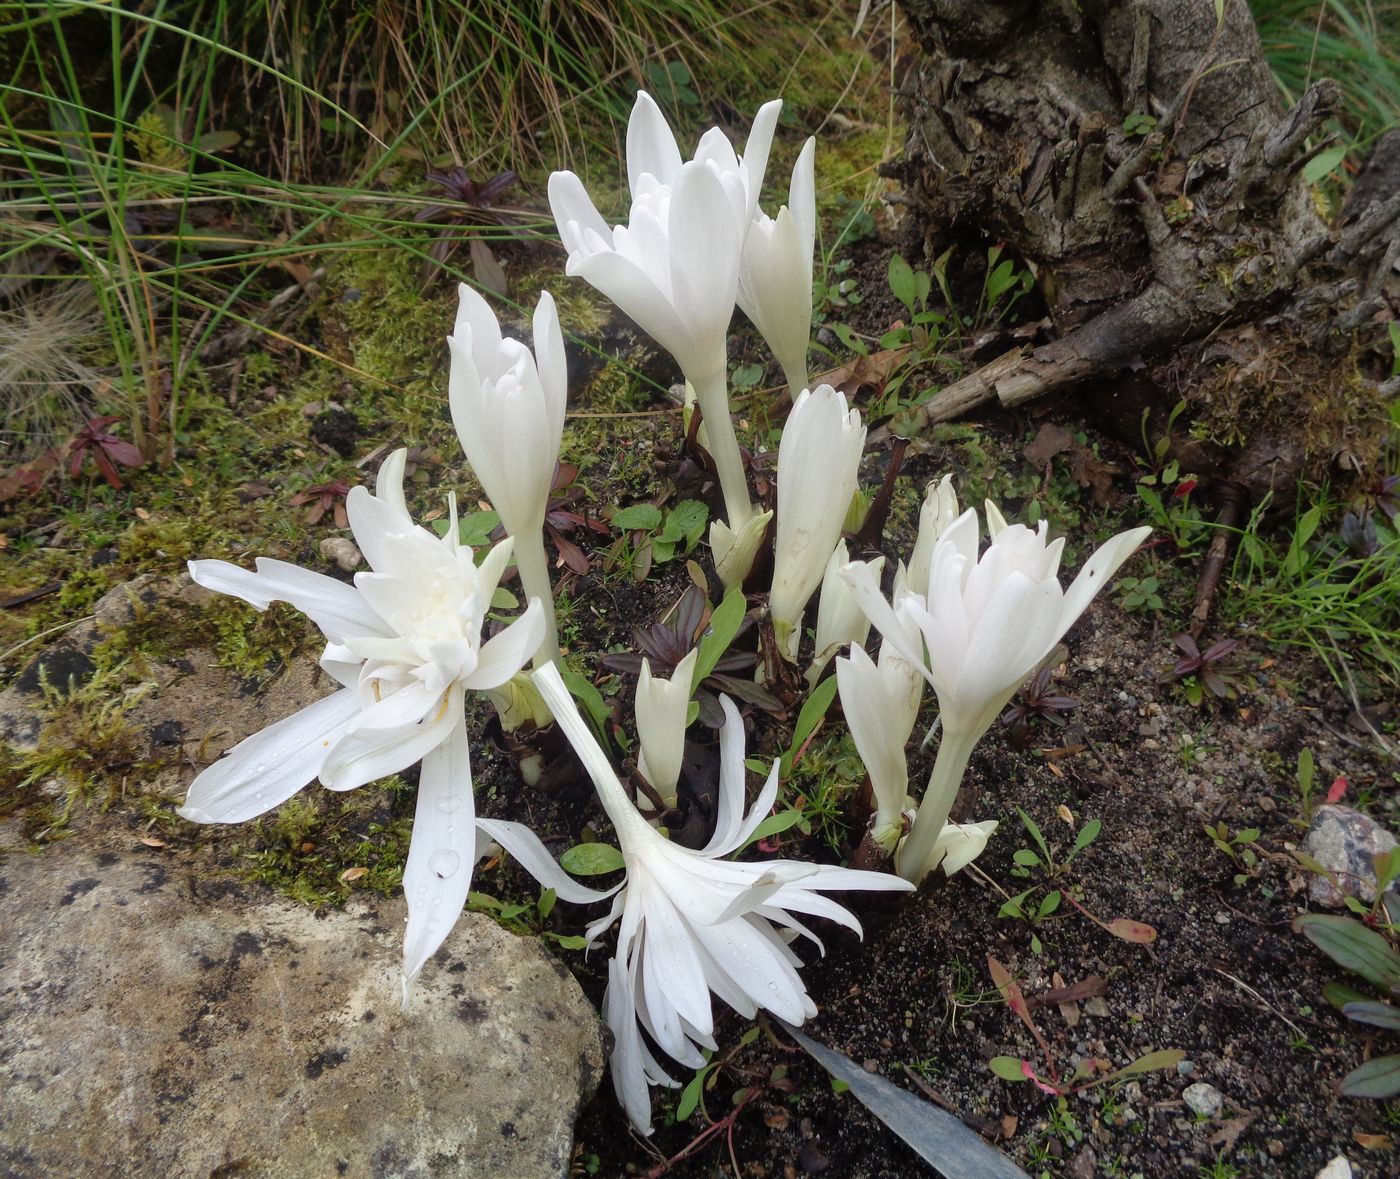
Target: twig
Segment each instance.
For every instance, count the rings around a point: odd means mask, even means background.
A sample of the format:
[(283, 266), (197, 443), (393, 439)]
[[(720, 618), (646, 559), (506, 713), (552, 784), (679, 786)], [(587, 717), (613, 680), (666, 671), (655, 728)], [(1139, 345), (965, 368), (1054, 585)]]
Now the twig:
[(1202, 564), (1188, 631), (1193, 639), (1199, 639), (1208, 620), (1216, 595), (1221, 575), (1225, 567), (1247, 500), (1244, 488), (1233, 481), (1227, 481), (1219, 487), (1220, 513), (1217, 522), (1216, 531)]
[(1234, 975), (1217, 967), (1212, 967), (1214, 972), (1228, 979), (1254, 998), (1267, 1010), (1282, 1021), (1300, 1036), (1306, 1038), (1306, 1033), (1297, 1025), (1270, 1003), (1255, 989)]

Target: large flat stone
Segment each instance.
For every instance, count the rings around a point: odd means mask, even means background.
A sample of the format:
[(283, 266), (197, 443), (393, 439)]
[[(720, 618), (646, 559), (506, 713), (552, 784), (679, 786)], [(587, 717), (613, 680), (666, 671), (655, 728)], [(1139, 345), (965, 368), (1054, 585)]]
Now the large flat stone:
[(599, 1020), (571, 976), (534, 942), (515, 937), (480, 915), (466, 914), (401, 1009), (398, 970), (404, 903), (365, 899), (320, 916), (258, 888), (197, 880), (166, 851), (97, 852), (74, 839), (0, 864), (0, 1172), (8, 1176), (160, 1177), (267, 1176), (481, 1177), (530, 1179), (567, 1175), (574, 1116), (598, 1083), (603, 1059)]

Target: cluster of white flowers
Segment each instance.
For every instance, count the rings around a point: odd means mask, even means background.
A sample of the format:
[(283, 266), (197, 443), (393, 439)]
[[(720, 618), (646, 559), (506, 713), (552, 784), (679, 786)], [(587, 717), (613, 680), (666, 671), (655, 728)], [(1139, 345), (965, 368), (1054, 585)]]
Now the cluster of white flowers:
[[(641, 811), (574, 704), (563, 677), (543, 534), (564, 424), (567, 384), (563, 338), (553, 299), (542, 293), (534, 314), (534, 351), (504, 335), (486, 300), (464, 285), (450, 345), (450, 408), (466, 456), (509, 536), (480, 558), (460, 542), (454, 499), (442, 537), (414, 524), (403, 497), (404, 450), (384, 462), (375, 495), (356, 487), (346, 499), (350, 525), (370, 568), (349, 584), (275, 560), (258, 559), (254, 573), (222, 561), (191, 562), (195, 581), (263, 608), (279, 599), (306, 611), (328, 640), (320, 664), (343, 689), (242, 742), (193, 781), (182, 814), (195, 822), (238, 822), (271, 810), (315, 778), (344, 791), (422, 761), (412, 841), (403, 879), (408, 905), (403, 971), (410, 980), (447, 937), (463, 908), (479, 852), (493, 839), (562, 900), (613, 903), (587, 930), (590, 945), (619, 923), (603, 1011), (614, 1036), (612, 1081), (632, 1123), (650, 1132), (650, 1085), (675, 1085), (657, 1054), (694, 1069), (715, 1046), (712, 994), (746, 1018), (762, 1009), (796, 1025), (815, 1013), (791, 943), (800, 936), (821, 944), (801, 918), (820, 917), (859, 932), (857, 919), (823, 891), (908, 890), (936, 865), (954, 873), (980, 853), (996, 823), (949, 824), (950, 808), (973, 747), (1022, 681), (1032, 674), (1148, 530), (1124, 532), (1097, 551), (1066, 592), (1056, 579), (1063, 542), (1006, 521), (987, 503), (990, 546), (980, 557), (977, 514), (961, 513), (948, 479), (929, 487), (911, 560), (894, 569), (892, 602), (879, 589), (885, 558), (852, 562), (841, 532), (857, 490), (866, 429), (842, 393), (824, 383), (810, 388), (807, 367), (815, 225), (814, 141), (806, 141), (792, 174), (788, 203), (770, 218), (758, 202), (781, 103), (762, 107), (741, 157), (718, 128), (707, 132), (687, 162), (655, 102), (639, 94), (627, 132), (629, 222), (610, 228), (572, 172), (551, 176), (548, 193), (572, 275), (587, 279), (673, 354), (697, 400), (727, 515), (711, 527), (711, 556), (726, 587), (743, 583), (772, 531), (773, 569), (767, 608), (778, 655), (796, 664), (809, 601), (821, 586), (810, 686), (833, 660), (845, 717), (877, 800), (869, 838), (897, 859), (900, 875), (793, 861), (739, 859), (779, 795), (778, 763), (746, 810), (744, 720), (724, 696), (715, 831), (699, 851), (675, 844), (657, 825), (677, 803), (698, 672), (694, 651), (662, 679), (643, 661), (634, 703), (639, 769), (663, 811)], [(626, 878), (607, 893), (572, 880), (527, 826), (475, 816), (464, 702), (471, 691), (488, 693), (508, 725), (523, 716), (560, 726), (591, 778), (619, 842)], [(793, 402), (778, 450), (775, 511), (759, 511), (752, 501), (728, 406), (726, 335), (736, 302), (762, 332), (784, 372)], [(938, 698), (943, 733), (932, 777), (911, 825), (906, 753), (928, 680)], [(528, 602), (524, 611), (486, 637), (499, 583), (513, 557)], [(876, 660), (862, 647), (873, 624), (883, 637)]]

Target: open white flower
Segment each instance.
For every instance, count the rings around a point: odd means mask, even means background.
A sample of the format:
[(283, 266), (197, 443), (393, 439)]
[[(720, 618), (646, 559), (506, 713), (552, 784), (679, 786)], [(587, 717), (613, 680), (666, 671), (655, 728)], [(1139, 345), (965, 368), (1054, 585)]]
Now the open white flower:
[(741, 254), (754, 215), (781, 102), (769, 102), (758, 111), (743, 156), (739, 157), (718, 127), (704, 133), (692, 161), (683, 162), (673, 135), (653, 99), (640, 92), (628, 123), (627, 164), (632, 203), (627, 226), (608, 227), (575, 173), (564, 171), (552, 173), (548, 186), (550, 205), (568, 255), (566, 274), (583, 278), (609, 298), (673, 355), (699, 400), (731, 527), (741, 529), (753, 512), (728, 406), (725, 342), (737, 295)]
[(812, 312), (813, 254), (816, 230), (816, 210), (814, 168), (815, 138), (808, 138), (796, 162), (790, 183), (788, 202), (773, 219), (759, 211), (744, 244), (739, 280), (738, 305), (761, 332), (782, 367), (791, 397), (808, 387), (807, 364)]
[(794, 914), (822, 916), (859, 932), (854, 915), (817, 890), (898, 889), (910, 887), (896, 876), (788, 861), (737, 862), (721, 858), (742, 848), (772, 806), (779, 786), (776, 763), (752, 809), (744, 813), (744, 733), (737, 709), (724, 697), (717, 826), (707, 846), (698, 851), (675, 845), (647, 823), (629, 800), (608, 759), (579, 715), (557, 670), (549, 665), (533, 673), (542, 694), (588, 772), (615, 827), (627, 871), (625, 887), (615, 896), (611, 912), (588, 929), (594, 939), (621, 916), (617, 950), (610, 967), (604, 1015), (616, 1039), (611, 1061), (614, 1088), (630, 1119), (643, 1133), (650, 1133), (649, 1084), (675, 1085), (644, 1041), (643, 1028), (664, 1053), (688, 1068), (702, 1065), (701, 1047), (714, 1048), (711, 991), (748, 1019), (761, 1008), (797, 1025), (816, 1012), (796, 968), (801, 964), (787, 943), (797, 933), (818, 940)]
[(347, 495), (347, 510), (356, 542), (374, 571), (356, 573), (354, 586), (275, 559), (258, 558), (255, 572), (220, 560), (191, 561), (190, 574), (198, 584), (265, 609), (272, 601), (286, 601), (309, 615), (328, 640), (320, 664), (343, 688), (239, 743), (193, 781), (180, 814), (200, 823), (237, 823), (273, 809), (318, 776), (329, 789), (349, 790), (422, 761), (411, 848), (403, 876), (409, 909), (404, 956), (404, 974), (411, 978), (442, 942), (463, 909), (476, 859), (474, 805), (463, 703), (466, 691), (495, 689), (509, 681), (541, 643), (544, 615), (538, 600), (499, 634), (482, 643), (482, 623), (512, 548), (509, 538), (493, 548), (478, 568), (471, 549), (459, 544), (454, 501), (450, 528), (443, 538), (413, 524), (402, 494), (406, 450), (398, 450), (382, 465), (375, 495), (358, 486)]
[(682, 766), (693, 673), (699, 652), (694, 648), (677, 664), (670, 680), (653, 677), (649, 660), (644, 657), (636, 690), (634, 711), (639, 739), (638, 769), (670, 808), (676, 805), (676, 789)]
[[(1044, 521), (1034, 532), (1022, 525), (1007, 525), (997, 508), (988, 501), (986, 509), (991, 545), (980, 557), (977, 513), (970, 508), (943, 531), (932, 548), (927, 594), (904, 593), (892, 608), (861, 563), (848, 564), (845, 573), (863, 608), (884, 637), (911, 665), (919, 667), (937, 694), (943, 733), (933, 772), (912, 831), (900, 851), (900, 872), (915, 880), (931, 868), (930, 853), (945, 824), (972, 749), (1026, 677), (1032, 674), (1116, 571), (1150, 533), (1150, 528), (1137, 528), (1113, 537), (1091, 556), (1067, 591), (1060, 586), (1057, 575), (1064, 540), (1049, 542)], [(913, 632), (921, 634), (922, 643), (909, 641)]]
[(844, 395), (828, 384), (800, 393), (781, 434), (777, 465), (777, 513), (774, 570), (769, 606), (780, 651), (791, 663), (796, 661), (801, 634), (802, 616), (810, 596), (817, 588), (841, 534), (843, 522), (855, 491), (866, 431), (857, 410), (849, 409)]
[(540, 294), (533, 321), (535, 354), (518, 341), (501, 335), (498, 320), (483, 297), (464, 283), (459, 286), (459, 308), (453, 334), (447, 338), (451, 353), (449, 400), (454, 425), (466, 456), (509, 535), (515, 538), (514, 554), (526, 597), (539, 599), (545, 611), (545, 638), (538, 657), (559, 659), (552, 593), (543, 535), (545, 512), (561, 443), (567, 393), (564, 345), (554, 301), (547, 291)]

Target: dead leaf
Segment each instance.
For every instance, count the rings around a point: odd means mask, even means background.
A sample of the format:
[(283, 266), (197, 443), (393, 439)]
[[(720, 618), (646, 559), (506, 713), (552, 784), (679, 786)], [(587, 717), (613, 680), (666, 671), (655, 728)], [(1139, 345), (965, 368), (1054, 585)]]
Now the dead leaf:
[(1155, 941), (1157, 935), (1155, 929), (1146, 923), (1126, 918), (1117, 918), (1107, 923), (1104, 927), (1110, 934), (1123, 940), (1139, 944), (1147, 944)]
[(877, 352), (867, 356), (857, 356), (847, 364), (812, 377), (812, 387), (825, 383), (831, 385), (849, 397), (853, 396), (863, 388), (871, 388), (878, 393), (882, 391), (896, 368), (904, 361), (910, 351), (908, 347)]
[(340, 882), (348, 884), (360, 879), (368, 874), (368, 868), (361, 866), (357, 866), (346, 869), (340, 874), (338, 878)]
[(1064, 822), (1072, 828), (1074, 826), (1075, 820), (1072, 811), (1064, 804), (1060, 804), (1057, 808), (1057, 816)]
[(1359, 1131), (1354, 1131), (1354, 1138), (1359, 1145), (1368, 1150), (1384, 1151), (1393, 1149), (1395, 1142), (1387, 1135), (1366, 1133)]
[(1208, 1140), (1209, 1145), (1219, 1151), (1226, 1152), (1233, 1150), (1237, 1140), (1242, 1133), (1254, 1120), (1253, 1115), (1244, 1115), (1227, 1120), (1220, 1124), (1219, 1128)]
[(479, 284), (491, 291), (503, 296), (508, 293), (508, 281), (504, 270), (490, 249), (482, 239), (473, 237), (470, 243), (470, 250), (474, 274)]
[(1065, 452), (1075, 445), (1074, 435), (1063, 427), (1052, 423), (1045, 423), (1041, 427), (1036, 436), (1022, 451), (1023, 456), (1038, 467), (1047, 466), (1055, 455)]
[[(1072, 998), (1062, 998), (1057, 1001), (1058, 1010), (1070, 1028), (1077, 1027), (1081, 1019), (1081, 1014), (1077, 1003)], [(1057, 991), (1063, 992), (1067, 988), (1064, 980), (1058, 971), (1052, 974), (1052, 981)]]
[(1030, 998), (1028, 1002), (1032, 1008), (1054, 1003), (1076, 1002), (1105, 994), (1107, 987), (1106, 980), (1096, 975), (1091, 975), (1080, 981), (1066, 985), (1059, 981), (1059, 974), (1053, 976), (1058, 983), (1055, 988)]
[(163, 848), (167, 846), (166, 842), (157, 838), (149, 836), (142, 836), (139, 841), (144, 845), (153, 848)]

